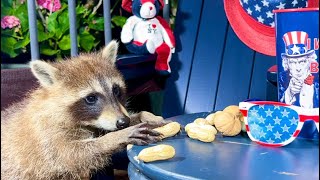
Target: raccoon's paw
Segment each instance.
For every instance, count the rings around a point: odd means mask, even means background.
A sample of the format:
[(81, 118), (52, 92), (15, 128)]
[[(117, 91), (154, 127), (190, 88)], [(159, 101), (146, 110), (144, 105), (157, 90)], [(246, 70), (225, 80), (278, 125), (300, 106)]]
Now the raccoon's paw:
[(128, 138), (128, 144), (142, 145), (146, 145), (150, 143), (154, 143), (162, 140), (161, 135), (161, 134), (150, 127), (153, 125), (147, 124), (149, 123), (144, 122), (128, 128), (124, 129), (129, 131)]
[(139, 114), (140, 121), (143, 122), (163, 122), (163, 123), (165, 122), (162, 116), (157, 116), (152, 113), (145, 111), (141, 111)]
[(162, 116), (157, 116), (151, 113), (146, 111), (142, 111), (141, 113), (140, 111), (140, 121), (143, 122), (147, 122), (149, 125), (150, 126), (154, 128), (160, 127), (172, 122), (173, 121), (168, 120), (164, 120)]
[(163, 126), (173, 121), (164, 120), (163, 117), (159, 116), (157, 116), (149, 112), (145, 111), (141, 111), (141, 112), (134, 114), (132, 114), (130, 115), (131, 123), (130, 125), (134, 125), (138, 124), (142, 122), (147, 122), (149, 127), (151, 128), (155, 128)]

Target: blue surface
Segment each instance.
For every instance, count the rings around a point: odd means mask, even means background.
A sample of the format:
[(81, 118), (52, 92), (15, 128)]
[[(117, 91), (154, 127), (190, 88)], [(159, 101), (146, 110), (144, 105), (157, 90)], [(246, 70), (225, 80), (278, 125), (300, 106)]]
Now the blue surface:
[[(164, 179), (182, 179), (186, 180), (191, 179), (261, 179), (291, 179), (298, 180), (296, 179), (306, 180), (319, 179), (319, 141), (297, 139), (290, 144), (280, 148), (272, 148), (259, 145), (253, 142), (244, 135), (239, 135), (235, 137), (224, 137), (217, 135), (215, 140), (211, 143), (205, 143), (195, 140), (189, 138), (183, 130), (178, 136), (165, 139), (157, 144), (165, 144), (172, 145), (176, 151), (176, 155), (171, 159), (163, 161), (158, 161), (147, 163), (135, 160), (135, 158), (142, 149), (156, 144), (145, 146), (134, 146), (127, 151), (130, 162), (128, 174), (131, 179), (138, 179), (142, 178), (159, 180)], [(198, 113), (173, 117), (169, 120), (177, 121), (184, 125), (199, 117), (204, 117), (209, 113)]]
[(195, 53), (192, 66), (188, 89), (187, 99), (186, 100), (184, 113), (190, 113), (204, 111), (209, 111), (213, 110), (215, 104), (215, 100), (220, 77), (219, 76), (219, 71), (223, 63), (223, 59), (224, 45), (227, 32), (227, 20), (224, 14), (223, 1), (203, 1), (203, 6), (201, 20), (200, 20), (198, 37), (196, 42)]
[(228, 105), (237, 104), (241, 101), (250, 98), (256, 98), (266, 100), (267, 96), (267, 85), (266, 78), (268, 68), (276, 63), (276, 58), (263, 55), (254, 51), (241, 42), (232, 29), (227, 20), (224, 10), (223, 0), (200, 0), (194, 1), (180, 0), (175, 23), (175, 35), (178, 40), (177, 46), (178, 50), (172, 58), (171, 65), (173, 71), (172, 76), (168, 79), (164, 95), (163, 111), (162, 115), (165, 117), (170, 117), (178, 115), (203, 111), (215, 111), (224, 109)]
[(149, 180), (151, 179), (145, 176), (141, 173), (140, 172), (140, 171), (136, 169), (134, 165), (131, 163), (129, 163), (128, 168), (128, 173), (129, 179), (133, 179), (144, 180)]
[(218, 90), (216, 97), (216, 104), (214, 108), (216, 110), (222, 110), (229, 105), (236, 105), (240, 102), (244, 100), (249, 98), (250, 87), (252, 78), (254, 75), (252, 72), (255, 61), (254, 58), (254, 51), (248, 48), (245, 44), (240, 41), (230, 26), (226, 43), (226, 47), (223, 61), (221, 69), (219, 84), (217, 88)]
[(201, 12), (203, 5), (203, 1), (201, 0), (194, 1), (186, 0), (178, 0), (177, 16), (176, 14), (174, 33), (176, 40), (176, 51), (173, 55), (170, 63), (172, 70), (172, 74), (168, 79), (166, 83), (166, 88), (164, 92), (163, 109), (163, 117), (170, 117), (176, 115), (183, 114), (187, 91), (194, 53), (196, 45), (196, 41), (199, 29), (199, 25), (201, 16)]

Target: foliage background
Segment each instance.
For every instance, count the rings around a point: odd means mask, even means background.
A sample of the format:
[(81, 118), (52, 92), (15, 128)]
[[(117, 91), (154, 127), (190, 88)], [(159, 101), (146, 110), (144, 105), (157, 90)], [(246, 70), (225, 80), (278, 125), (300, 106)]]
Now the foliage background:
[[(37, 6), (37, 19), (38, 37), (40, 52), (41, 55), (50, 56), (53, 58), (59, 58), (70, 55), (70, 42), (69, 21), (67, 0), (61, 0), (61, 7), (58, 11), (52, 12), (46, 9)], [(12, 58), (24, 53), (30, 53), (30, 37), (28, 21), (27, 3), (25, 1), (17, 0), (1, 0), (1, 18), (7, 15), (13, 15), (20, 19), (20, 27), (1, 29), (1, 52), (4, 53)], [(93, 49), (102, 45), (103, 34), (104, 26), (102, 10), (101, 3), (102, 5), (102, 0), (97, 1), (93, 0), (82, 0), (77, 2), (76, 12), (77, 20), (76, 26), (78, 30), (78, 43), (79, 51), (83, 51), (87, 52), (93, 50)], [(112, 26), (122, 26), (126, 20), (126, 17), (116, 15), (112, 15)], [(113, 3), (116, 5), (121, 1), (117, 0)], [(111, 14), (114, 8), (114, 6), (111, 10)]]
[[(69, 21), (67, 0), (60, 0), (61, 4), (61, 8), (58, 11), (52, 12), (44, 8), (39, 7), (37, 2), (37, 19), (38, 37), (41, 59), (59, 59), (70, 56), (70, 44)], [(11, 29), (7, 28), (5, 29), (1, 28), (1, 59), (2, 63), (16, 63), (29, 61), (30, 57), (30, 37), (28, 19), (27, 4), (26, 0), (1, 0), (1, 19), (5, 16), (12, 15), (17, 17), (20, 21), (20, 26)], [(76, 13), (77, 17), (78, 43), (79, 52), (87, 52), (99, 49), (104, 45), (104, 22), (103, 15), (102, 0), (77, 0)], [(112, 33), (112, 37), (119, 40), (122, 27), (128, 17), (132, 15), (121, 9), (121, 0), (111, 0), (111, 9)], [(170, 22), (172, 27), (174, 27), (174, 21), (177, 4), (177, 0), (170, 0), (171, 11), (170, 12)], [(120, 44), (120, 54), (127, 53), (127, 52), (124, 46)]]

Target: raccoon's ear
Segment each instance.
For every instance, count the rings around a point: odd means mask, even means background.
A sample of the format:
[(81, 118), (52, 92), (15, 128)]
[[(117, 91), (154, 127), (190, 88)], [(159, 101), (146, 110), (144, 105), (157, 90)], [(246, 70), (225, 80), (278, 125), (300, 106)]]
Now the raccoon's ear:
[(102, 56), (105, 60), (112, 61), (110, 62), (115, 63), (118, 50), (118, 42), (114, 40), (112, 40), (107, 46), (103, 48), (102, 52)]
[(45, 62), (40, 60), (33, 60), (35, 61), (31, 61), (30, 64), (31, 70), (34, 75), (39, 81), (42, 86), (47, 87), (53, 84), (56, 79), (55, 78), (55, 74), (57, 70), (57, 69), (48, 63)]

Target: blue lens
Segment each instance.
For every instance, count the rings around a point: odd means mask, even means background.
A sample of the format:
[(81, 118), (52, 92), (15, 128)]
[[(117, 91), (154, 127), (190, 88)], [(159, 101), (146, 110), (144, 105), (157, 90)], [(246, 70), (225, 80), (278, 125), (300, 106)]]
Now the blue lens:
[(277, 144), (282, 143), (290, 138), (294, 133), (297, 128), (299, 120), (299, 116), (297, 112), (287, 107), (265, 104), (267, 105), (256, 105), (251, 107), (248, 112), (247, 120), (250, 132), (253, 137), (261, 142), (272, 144)]

